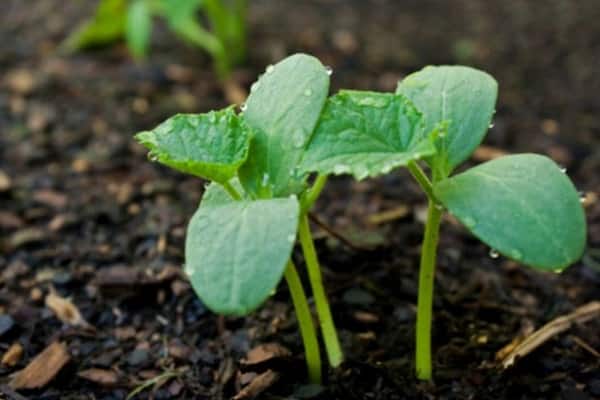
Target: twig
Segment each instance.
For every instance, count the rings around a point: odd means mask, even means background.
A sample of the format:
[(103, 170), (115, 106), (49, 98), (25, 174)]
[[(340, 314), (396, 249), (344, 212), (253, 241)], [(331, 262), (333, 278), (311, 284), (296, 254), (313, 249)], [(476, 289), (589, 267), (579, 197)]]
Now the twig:
[(345, 245), (353, 250), (358, 251), (369, 251), (373, 250), (372, 248), (355, 244), (354, 242), (335, 231), (329, 226), (321, 220), (313, 213), (309, 211), (308, 215), (311, 221), (325, 231), (326, 233), (335, 238)]
[(528, 336), (510, 352), (503, 357), (501, 361), (504, 368), (508, 368), (514, 364), (516, 360), (528, 354), (540, 346), (553, 337), (567, 330), (575, 323), (580, 324), (600, 316), (600, 301), (593, 301), (576, 309), (575, 311), (569, 314), (556, 318), (545, 325)]
[(598, 358), (600, 358), (600, 352), (599, 352), (586, 342), (580, 338), (574, 335), (570, 335), (571, 339), (579, 346), (594, 356)]

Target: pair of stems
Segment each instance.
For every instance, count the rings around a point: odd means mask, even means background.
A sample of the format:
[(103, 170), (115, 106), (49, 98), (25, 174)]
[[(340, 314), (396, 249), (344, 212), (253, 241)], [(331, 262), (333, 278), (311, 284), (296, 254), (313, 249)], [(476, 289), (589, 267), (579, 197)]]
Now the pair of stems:
[[(415, 366), (417, 378), (423, 380), (430, 380), (432, 376), (431, 347), (431, 333), (433, 298), (434, 278), (440, 225), (443, 212), (443, 208), (435, 196), (433, 190), (433, 185), (421, 168), (414, 162), (410, 162), (407, 167), (428, 197), (428, 212), (421, 252), (417, 311), (416, 334)], [(434, 173), (434, 182), (437, 180)]]
[[(301, 211), (298, 231), (301, 247), (303, 252), (313, 296), (325, 347), (330, 365), (336, 367), (340, 365), (343, 359), (343, 355), (336, 330), (325, 290), (322, 281), (321, 271), (309, 225), (308, 212), (320, 194), (327, 180), (327, 176), (319, 176), (311, 188), (301, 200)], [(289, 260), (284, 273), (285, 278), (288, 285), (296, 313), (302, 339), (305, 350), (309, 381), (313, 383), (320, 383), (322, 375), (322, 365), (317, 334), (306, 295), (296, 268), (293, 262)], [(233, 199), (240, 200), (241, 196), (230, 183), (226, 182), (223, 186)]]

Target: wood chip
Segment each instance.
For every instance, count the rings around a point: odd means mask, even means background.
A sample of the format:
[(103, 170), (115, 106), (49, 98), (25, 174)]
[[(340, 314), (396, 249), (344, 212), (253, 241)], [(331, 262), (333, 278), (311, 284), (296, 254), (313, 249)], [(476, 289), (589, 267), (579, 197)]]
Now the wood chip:
[(254, 367), (260, 364), (263, 364), (269, 361), (276, 359), (286, 358), (291, 356), (291, 352), (283, 346), (277, 343), (266, 343), (255, 347), (248, 352), (245, 359), (241, 360), (240, 364), (245, 367)]
[(34, 389), (43, 387), (48, 384), (69, 361), (70, 357), (65, 342), (54, 342), (34, 358), (30, 362), (24, 369), (16, 373), (8, 385), (14, 389)]
[(54, 208), (64, 208), (67, 204), (68, 200), (67, 196), (63, 194), (52, 190), (44, 189), (36, 191), (33, 195), (33, 198), (35, 201)]
[(0, 192), (2, 192), (10, 190), (12, 186), (12, 181), (11, 179), (4, 171), (0, 170)]
[(375, 225), (386, 223), (403, 218), (411, 213), (410, 207), (406, 205), (401, 205), (397, 207), (376, 214), (368, 215), (368, 223)]
[(495, 147), (484, 145), (480, 145), (474, 152), (472, 158), (477, 161), (482, 162), (492, 160), (504, 156), (508, 154), (507, 152), (501, 149)]
[(62, 322), (75, 327), (79, 327), (88, 329), (93, 328), (82, 316), (79, 310), (71, 301), (56, 294), (52, 289), (45, 299), (45, 304)]
[(116, 371), (97, 368), (92, 368), (90, 369), (84, 370), (77, 373), (79, 377), (84, 379), (95, 383), (99, 385), (109, 387), (117, 385), (119, 382), (119, 377)]
[(371, 324), (378, 323), (380, 319), (378, 315), (369, 312), (361, 311), (357, 311), (353, 313), (353, 318), (362, 323), (369, 324)]
[(1, 361), (2, 365), (7, 365), (5, 366), (11, 367), (15, 366), (20, 360), (23, 354), (23, 346), (19, 343), (13, 343), (10, 347), (4, 354)]
[(263, 373), (259, 375), (254, 379), (245, 387), (234, 396), (232, 400), (238, 400), (251, 399), (255, 398), (261, 394), (265, 390), (273, 385), (279, 378), (279, 374), (271, 370), (268, 370)]
[(580, 324), (600, 316), (600, 301), (593, 301), (578, 308), (573, 312), (564, 316), (558, 317), (546, 324), (541, 328), (532, 333), (510, 351), (501, 354), (502, 350), (496, 354), (503, 367), (507, 368), (513, 365), (517, 359), (525, 356), (540, 346), (553, 337), (569, 329), (574, 324)]

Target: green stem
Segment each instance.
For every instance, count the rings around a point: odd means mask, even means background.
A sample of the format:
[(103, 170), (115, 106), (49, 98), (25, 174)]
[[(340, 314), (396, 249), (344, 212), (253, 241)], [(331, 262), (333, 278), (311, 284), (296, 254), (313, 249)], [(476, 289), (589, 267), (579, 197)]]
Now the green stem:
[(288, 285), (294, 306), (304, 346), (308, 372), (309, 382), (317, 384), (321, 384), (321, 360), (319, 346), (316, 333), (306, 296), (295, 266), (290, 260), (284, 274)]
[(318, 175), (313, 185), (306, 193), (302, 200), (301, 205), (303, 214), (309, 211), (312, 207), (321, 193), (328, 179), (327, 175)]
[(434, 194), (433, 187), (432, 183), (424, 172), (415, 161), (410, 161), (407, 165), (408, 169), (419, 185), (424, 191), (430, 199), (434, 200), (435, 202), (439, 204), (439, 202)]
[(436, 261), (436, 256), (442, 212), (437, 206), (434, 200), (430, 198), (428, 208), (428, 213), (421, 253), (419, 281), (418, 300), (416, 328), (416, 374), (419, 379), (424, 380), (430, 380), (432, 376), (431, 355), (431, 330), (434, 277)]
[(311, 286), (319, 319), (324, 342), (330, 365), (336, 367), (340, 365), (343, 360), (343, 354), (339, 342), (336, 329), (334, 324), (326, 294), (323, 286), (320, 268), (310, 230), (308, 218), (306, 214), (302, 214), (300, 219), (299, 230), (299, 235)]
[(230, 182), (226, 182), (222, 183), (222, 185), (223, 187), (233, 199), (237, 201), (241, 200), (241, 196), (231, 184)]

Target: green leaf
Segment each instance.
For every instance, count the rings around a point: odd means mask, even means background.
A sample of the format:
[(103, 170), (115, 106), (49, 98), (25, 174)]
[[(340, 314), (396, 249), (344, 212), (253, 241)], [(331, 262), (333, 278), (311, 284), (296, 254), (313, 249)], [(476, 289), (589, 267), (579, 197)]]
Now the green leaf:
[(243, 122), (235, 113), (231, 107), (220, 111), (214, 111), (204, 114), (181, 114), (171, 117), (151, 131), (140, 132), (135, 138), (150, 150), (149, 157), (179, 171), (221, 183), (227, 182), (236, 174), (238, 169), (247, 158), (251, 136), (248, 129)]
[(104, 46), (123, 39), (125, 33), (127, 0), (101, 0), (95, 12), (94, 16), (75, 31), (68, 36), (62, 45), (67, 51), (75, 51), (88, 48)]
[(570, 180), (553, 161), (543, 156), (531, 154), (523, 154), (503, 157), (480, 165), (453, 177), (439, 182), (434, 186), (434, 193), (443, 204), (454, 215), (476, 236), (497, 251), (522, 263), (543, 269), (560, 270), (579, 259), (585, 246), (586, 232), (585, 218), (578, 194)]
[(128, 10), (127, 16), (126, 37), (128, 46), (134, 57), (139, 59), (144, 57), (146, 55), (152, 28), (152, 16), (146, 0), (135, 0), (130, 6)]
[(454, 168), (468, 158), (481, 142), (487, 131), (494, 113), (497, 95), (497, 84), (493, 77), (486, 73), (472, 68), (461, 66), (429, 66), (408, 76), (399, 83), (397, 92), (406, 95), (425, 116), (427, 131), (431, 131), (441, 123), (448, 122), (448, 128), (444, 137), (440, 136), (437, 142), (438, 154), (432, 157), (428, 161), (437, 176), (447, 177)]
[(171, 26), (175, 27), (183, 21), (190, 19), (195, 19), (197, 13), (202, 4), (202, 0), (160, 0), (159, 4), (161, 10), (167, 21)]
[(252, 87), (243, 115), (248, 124), (257, 132), (251, 146), (251, 155), (247, 162), (240, 170), (240, 180), (247, 191), (258, 197), (279, 197), (298, 193), (303, 189), (306, 176), (297, 173), (297, 167), (305, 148), (310, 140), (326, 99), (329, 87), (329, 77), (327, 71), (316, 58), (302, 54), (297, 54), (287, 58), (273, 66), (269, 66), (266, 72)]
[(281, 279), (290, 256), (296, 235), (299, 213), (299, 204), (295, 196), (287, 198), (247, 201), (227, 201), (219, 205), (214, 200), (207, 204), (202, 203), (189, 224), (185, 251), (186, 265), (185, 270), (191, 281), (193, 288), (206, 305), (215, 312), (223, 314), (244, 315), (257, 308), (274, 290)]
[(389, 172), (393, 168), (405, 165), (409, 162), (434, 153), (435, 148), (425, 131), (422, 116), (407, 98), (401, 95), (382, 93), (355, 91), (343, 91), (329, 98), (302, 162), (300, 169), (306, 172), (316, 171), (322, 174), (333, 174), (349, 173), (360, 179)]

